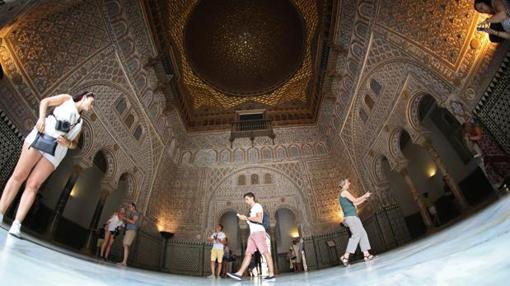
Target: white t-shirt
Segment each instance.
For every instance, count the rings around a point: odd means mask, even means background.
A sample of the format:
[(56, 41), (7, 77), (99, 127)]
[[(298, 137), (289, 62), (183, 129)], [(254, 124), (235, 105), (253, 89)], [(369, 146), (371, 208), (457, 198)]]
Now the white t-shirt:
[(223, 250), (224, 248), (224, 244), (220, 241), (226, 238), (226, 235), (222, 232), (216, 232), (212, 234), (210, 238), (215, 240), (213, 244), (213, 249), (218, 249)]
[[(265, 233), (265, 229), (263, 225), (262, 224), (254, 223), (248, 220), (247, 222), (249, 226), (250, 230), (250, 233), (258, 232), (260, 231), (264, 231)], [(259, 203), (255, 203), (251, 209), (250, 210), (249, 217), (256, 217), (257, 212), (258, 213), (262, 213), (263, 215), (263, 208)]]
[(292, 245), (292, 247), (294, 254), (296, 257), (295, 261), (298, 263), (301, 263), (301, 256), (300, 247), (297, 243), (296, 245)]
[(116, 228), (123, 225), (124, 224), (122, 220), (120, 220), (117, 214), (114, 214), (108, 221), (108, 231), (115, 231)]

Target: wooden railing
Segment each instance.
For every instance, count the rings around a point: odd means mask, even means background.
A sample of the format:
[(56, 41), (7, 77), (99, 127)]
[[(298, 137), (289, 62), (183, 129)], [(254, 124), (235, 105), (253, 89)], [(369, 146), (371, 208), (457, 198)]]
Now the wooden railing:
[(238, 138), (249, 138), (252, 142), (252, 146), (255, 137), (260, 137), (265, 136), (269, 137), (274, 141), (275, 135), (272, 127), (271, 120), (264, 119), (260, 120), (250, 120), (236, 121), (232, 123), (231, 135), (229, 140), (232, 148), (233, 141)]

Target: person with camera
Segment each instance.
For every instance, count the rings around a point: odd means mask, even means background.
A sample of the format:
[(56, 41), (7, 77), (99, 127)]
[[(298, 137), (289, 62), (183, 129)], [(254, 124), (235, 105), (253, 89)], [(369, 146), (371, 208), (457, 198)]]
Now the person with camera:
[(343, 223), (347, 226), (352, 234), (348, 242), (346, 251), (340, 259), (342, 263), (346, 266), (349, 264), (349, 258), (351, 254), (354, 254), (359, 244), (364, 255), (364, 259), (366, 262), (371, 260), (375, 257), (368, 252), (371, 248), (368, 238), (368, 236), (357, 214), (356, 207), (366, 201), (371, 195), (370, 191), (364, 194), (364, 195), (358, 198), (354, 197), (349, 191), (351, 183), (347, 178), (340, 181), (339, 186), (341, 188), (339, 201), (343, 212), (344, 219)]
[(111, 252), (111, 248), (115, 239), (120, 233), (125, 224), (124, 225), (124, 220), (126, 216), (125, 208), (122, 207), (112, 215), (112, 217), (107, 221), (105, 229), (105, 237), (101, 247), (100, 257), (107, 261), (110, 253)]
[(503, 39), (510, 39), (510, 9), (508, 1), (500, 0), (475, 0), (474, 8), (477, 12), (485, 14), (490, 14), (491, 16), (479, 24), (478, 23), (477, 29), (479, 30)]
[[(63, 94), (42, 99), (39, 108), (39, 118), (34, 128), (26, 138), (22, 147), (22, 151), (15, 168), (5, 187), (0, 200), (0, 221), (16, 196), (22, 184), (26, 181), (26, 185), (13, 222), (9, 231), (10, 235), (21, 237), (21, 225), (33, 203), (39, 188), (46, 179), (53, 173), (65, 156), (68, 149), (74, 149), (77, 145), (82, 126), (81, 112), (92, 110), (95, 98), (92, 92), (84, 91), (74, 95)], [(53, 112), (47, 116), (47, 112), (49, 107), (54, 107)]]
[[(222, 231), (224, 226), (218, 223), (215, 227), (215, 231), (208, 239), (208, 243), (213, 243), (213, 247), (211, 251), (211, 262), (210, 260), (211, 274), (208, 278), (216, 278), (220, 276), (221, 272), (224, 253), (224, 246), (226, 238), (226, 234)], [(215, 266), (216, 260), (218, 264), (216, 272), (215, 271)]]

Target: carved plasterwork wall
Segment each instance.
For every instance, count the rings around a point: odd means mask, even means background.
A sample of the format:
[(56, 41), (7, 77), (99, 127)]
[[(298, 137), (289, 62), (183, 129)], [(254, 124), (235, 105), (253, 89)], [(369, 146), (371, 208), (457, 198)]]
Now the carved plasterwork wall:
[[(342, 1), (340, 14), (352, 16), (353, 22), (341, 21), (337, 24), (334, 44), (346, 50), (347, 56), (341, 54), (336, 60), (332, 58), (330, 63), (344, 78), (330, 78), (333, 107), (321, 106), (319, 129), (327, 135), (330, 146), (343, 145), (366, 187), (384, 192), (388, 184), (380, 175), (380, 158), (385, 155), (391, 167), (397, 170), (408, 164), (399, 152), (398, 131), (404, 129), (410, 134), (413, 141), (418, 142), (426, 132), (419, 124), (417, 117), (418, 107), (423, 94), (431, 94), (440, 106), (447, 108), (462, 123), (473, 109), (490, 77), (506, 46), (489, 43), (487, 36), (476, 31), (476, 24), (482, 20), (479, 14), (474, 11), (472, 1), (427, 1), (417, 2), (409, 1), (362, 0), (358, 1)], [(386, 194), (379, 196), (381, 203), (388, 203), (393, 199)], [(377, 81), (378, 93), (373, 90), (371, 83)]]
[[(337, 184), (341, 178), (350, 177), (355, 184), (354, 193), (360, 193), (362, 189), (356, 174), (345, 156), (330, 158), (330, 151), (326, 145), (325, 137), (320, 135), (316, 127), (309, 128), (292, 128), (276, 129), (278, 135), (274, 146), (269, 139), (257, 138), (253, 147), (249, 140), (238, 140), (231, 149), (228, 143), (228, 133), (222, 132), (205, 135), (197, 135), (186, 137), (177, 152), (167, 151), (161, 169), (172, 170), (169, 177), (160, 176), (155, 185), (149, 208), (149, 214), (161, 228), (176, 232), (179, 236), (191, 239), (199, 239), (203, 237), (205, 229), (210, 229), (225, 212), (232, 211), (243, 213), (247, 211), (241, 196), (248, 191), (253, 191), (270, 213), (274, 225), (276, 209), (286, 207), (294, 211), (303, 234), (319, 233), (338, 228), (340, 213)], [(266, 183), (265, 175), (272, 177), (270, 183)], [(258, 184), (253, 184), (252, 176), (256, 176)]]

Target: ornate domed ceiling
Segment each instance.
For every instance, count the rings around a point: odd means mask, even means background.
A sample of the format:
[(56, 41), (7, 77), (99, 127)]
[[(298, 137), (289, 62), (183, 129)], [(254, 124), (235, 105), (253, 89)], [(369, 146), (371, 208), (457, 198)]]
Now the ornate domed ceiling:
[(315, 122), (321, 95), (321, 59), (323, 63), (328, 58), (320, 58), (328, 52), (324, 47), (328, 39), (332, 7), (325, 5), (329, 1), (307, 0), (143, 0), (151, 24), (155, 42), (163, 61), (171, 62), (173, 78), (172, 83), (173, 105), (177, 107), (188, 130), (228, 129), (235, 116), (235, 110), (264, 108), (273, 125), (308, 124)]
[(302, 63), (305, 37), (303, 19), (292, 3), (288, 0), (208, 0), (199, 2), (194, 8), (189, 17), (184, 31), (185, 43), (185, 53), (194, 72), (204, 81), (227, 95), (259, 95), (271, 92), (287, 81), (297, 70)]

